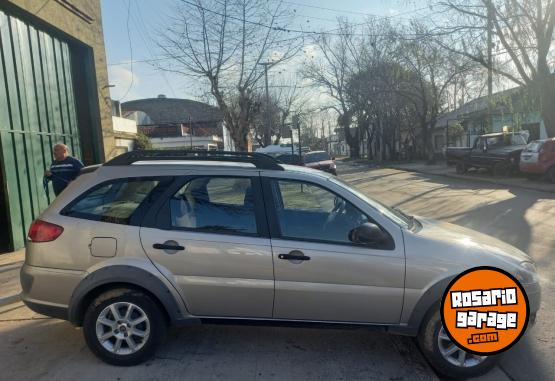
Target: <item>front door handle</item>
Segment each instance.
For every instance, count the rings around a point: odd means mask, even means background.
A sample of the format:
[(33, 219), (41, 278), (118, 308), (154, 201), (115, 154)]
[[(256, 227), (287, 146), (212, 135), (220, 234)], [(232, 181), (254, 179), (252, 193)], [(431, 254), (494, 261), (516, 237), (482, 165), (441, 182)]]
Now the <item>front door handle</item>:
[(279, 259), (288, 260), (296, 260), (305, 261), (310, 260), (310, 256), (305, 256), (301, 251), (297, 250), (294, 250), (287, 254), (279, 254), (278, 257)]
[(153, 244), (153, 246), (154, 249), (164, 250), (173, 251), (181, 251), (185, 250), (185, 247), (177, 244), (178, 243), (162, 243), (164, 244), (158, 243)]

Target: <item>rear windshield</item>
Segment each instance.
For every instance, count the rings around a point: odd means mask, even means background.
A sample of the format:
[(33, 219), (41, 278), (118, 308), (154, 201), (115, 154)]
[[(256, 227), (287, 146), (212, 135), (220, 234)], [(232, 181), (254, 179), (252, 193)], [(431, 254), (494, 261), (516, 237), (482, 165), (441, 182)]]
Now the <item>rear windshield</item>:
[(526, 151), (531, 152), (539, 152), (541, 149), (543, 145), (543, 142), (539, 141), (535, 141), (530, 143), (529, 143), (527, 147), (526, 146)]
[(316, 152), (314, 153), (307, 153), (304, 158), (305, 163), (309, 163), (323, 161), (330, 160), (330, 155), (326, 152)]
[(169, 178), (135, 178), (133, 179), (120, 179), (109, 181), (94, 187), (82, 195), (64, 209), (61, 214), (68, 216), (91, 220), (121, 224), (129, 224), (131, 217), (141, 204), (161, 182), (167, 183)]

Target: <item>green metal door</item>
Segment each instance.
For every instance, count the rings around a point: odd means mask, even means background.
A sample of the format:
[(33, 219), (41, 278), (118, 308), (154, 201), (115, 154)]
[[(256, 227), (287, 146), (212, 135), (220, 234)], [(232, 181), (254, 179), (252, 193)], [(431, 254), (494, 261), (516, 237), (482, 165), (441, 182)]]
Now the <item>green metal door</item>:
[[(15, 250), (24, 246), (27, 229), (32, 221), (51, 201), (46, 195), (42, 183), (43, 174), (52, 161), (52, 146), (58, 142), (63, 142), (69, 147), (71, 155), (79, 158), (81, 156), (71, 69), (69, 48), (67, 43), (19, 19), (0, 11), (0, 163), (4, 181), (0, 202), (6, 202), (10, 226), (0, 226), (5, 235), (6, 228), (11, 230), (12, 245)], [(54, 193), (50, 190), (51, 198)]]

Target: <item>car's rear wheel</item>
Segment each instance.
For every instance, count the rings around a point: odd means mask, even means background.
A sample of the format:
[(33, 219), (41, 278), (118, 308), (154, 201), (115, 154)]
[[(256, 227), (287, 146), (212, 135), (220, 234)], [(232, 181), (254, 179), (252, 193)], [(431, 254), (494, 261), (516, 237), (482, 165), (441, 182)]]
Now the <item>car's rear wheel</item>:
[(439, 310), (437, 309), (428, 315), (422, 325), (418, 338), (419, 345), (424, 355), (438, 373), (446, 377), (463, 378), (474, 377), (485, 373), (494, 366), (496, 360), (495, 356), (480, 356), (464, 351), (454, 344), (444, 330), (441, 320)]
[(493, 170), (492, 171), (494, 176), (497, 177), (505, 177), (509, 175), (510, 171), (510, 166), (506, 163), (502, 162), (498, 162), (493, 166)]
[(465, 174), (467, 171), (467, 167), (464, 163), (460, 162), (456, 164), (456, 173), (459, 174)]
[(165, 337), (167, 326), (164, 315), (156, 303), (150, 296), (138, 291), (127, 289), (115, 289), (100, 295), (89, 306), (85, 314), (83, 326), (85, 339), (92, 352), (102, 360), (112, 365), (129, 366), (141, 363), (153, 356), (157, 348)]
[(555, 183), (555, 165), (551, 167), (550, 167), (546, 174), (546, 176), (547, 180), (551, 182), (551, 183)]

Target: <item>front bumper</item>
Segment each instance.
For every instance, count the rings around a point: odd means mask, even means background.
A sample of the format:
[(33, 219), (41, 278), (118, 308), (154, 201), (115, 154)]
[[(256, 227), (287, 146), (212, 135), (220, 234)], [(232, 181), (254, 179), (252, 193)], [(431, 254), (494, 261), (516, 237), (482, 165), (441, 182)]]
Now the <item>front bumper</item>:
[(67, 320), (68, 318), (68, 307), (73, 291), (82, 280), (85, 273), (81, 271), (64, 270), (32, 266), (24, 263), (20, 273), (20, 280), (22, 288), (22, 300), (31, 310), (44, 315)]
[(541, 300), (541, 288), (539, 283), (533, 283), (529, 284), (523, 284), (523, 286), (527, 296), (530, 310), (529, 323), (530, 328), (535, 324), (537, 313), (540, 308)]

